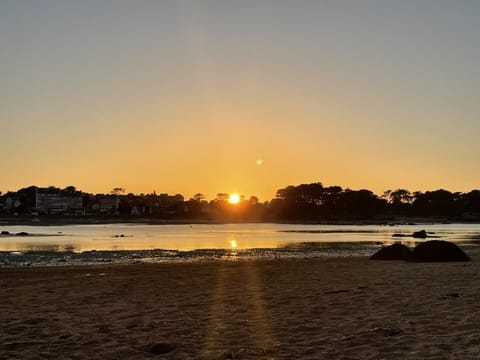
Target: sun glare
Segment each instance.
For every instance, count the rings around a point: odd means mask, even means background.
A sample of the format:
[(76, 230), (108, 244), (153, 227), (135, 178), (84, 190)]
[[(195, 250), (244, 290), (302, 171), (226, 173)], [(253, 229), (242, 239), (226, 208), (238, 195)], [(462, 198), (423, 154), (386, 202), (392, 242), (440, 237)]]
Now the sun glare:
[(230, 204), (238, 204), (240, 200), (240, 198), (239, 194), (235, 193), (231, 193), (233, 194), (230, 194), (229, 199), (230, 200), (228, 200)]

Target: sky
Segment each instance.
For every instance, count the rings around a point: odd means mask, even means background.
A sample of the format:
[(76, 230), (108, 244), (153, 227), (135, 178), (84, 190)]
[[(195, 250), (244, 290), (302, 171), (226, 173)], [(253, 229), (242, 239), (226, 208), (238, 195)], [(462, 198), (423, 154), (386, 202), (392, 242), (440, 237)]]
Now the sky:
[(16, 190), (29, 185), (66, 187), (71, 184), (86, 192), (105, 193), (118, 186), (134, 193), (182, 193), (187, 199), (200, 191), (210, 199), (220, 192), (235, 192), (269, 201), (280, 187), (312, 182), (358, 189), (367, 188), (379, 194), (388, 189), (467, 191), (480, 188), (480, 1), (405, 0), (399, 1), (341, 0), (323, 1), (291, 0), (193, 1), (51, 0), (0, 0), (0, 191)]

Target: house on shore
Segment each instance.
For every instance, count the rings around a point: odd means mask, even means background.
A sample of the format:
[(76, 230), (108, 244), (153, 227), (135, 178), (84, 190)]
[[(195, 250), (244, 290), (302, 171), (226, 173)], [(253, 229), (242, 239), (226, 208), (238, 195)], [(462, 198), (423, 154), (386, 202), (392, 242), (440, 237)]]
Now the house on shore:
[(84, 215), (83, 196), (81, 192), (71, 192), (52, 187), (48, 188), (36, 188), (35, 195), (35, 209), (38, 214), (57, 215)]

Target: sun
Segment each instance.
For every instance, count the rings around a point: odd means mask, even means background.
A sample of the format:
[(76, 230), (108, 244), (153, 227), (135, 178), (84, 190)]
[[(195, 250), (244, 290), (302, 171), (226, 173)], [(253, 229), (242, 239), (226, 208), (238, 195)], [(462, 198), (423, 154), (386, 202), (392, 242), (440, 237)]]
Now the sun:
[(234, 193), (230, 194), (228, 202), (231, 204), (238, 204), (240, 201), (240, 195), (237, 193)]

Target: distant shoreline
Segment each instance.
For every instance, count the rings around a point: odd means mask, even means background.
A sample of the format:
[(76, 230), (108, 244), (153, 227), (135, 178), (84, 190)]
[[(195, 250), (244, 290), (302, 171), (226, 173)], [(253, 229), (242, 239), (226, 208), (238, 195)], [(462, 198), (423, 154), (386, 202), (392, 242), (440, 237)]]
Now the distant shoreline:
[(347, 219), (310, 221), (223, 221), (192, 219), (163, 219), (141, 218), (123, 218), (101, 217), (25, 217), (9, 216), (11, 217), (0, 217), (0, 227), (25, 225), (32, 226), (57, 226), (80, 225), (87, 225), (128, 224), (157, 225), (186, 225), (195, 224), (199, 225), (206, 224), (208, 225), (262, 223), (287, 224), (310, 225), (383, 225), (387, 226), (404, 225), (441, 224), (459, 224), (463, 223), (470, 224), (479, 224), (480, 220), (462, 219), (428, 218), (406, 218), (384, 219), (367, 219), (361, 220), (355, 219), (351, 220)]

